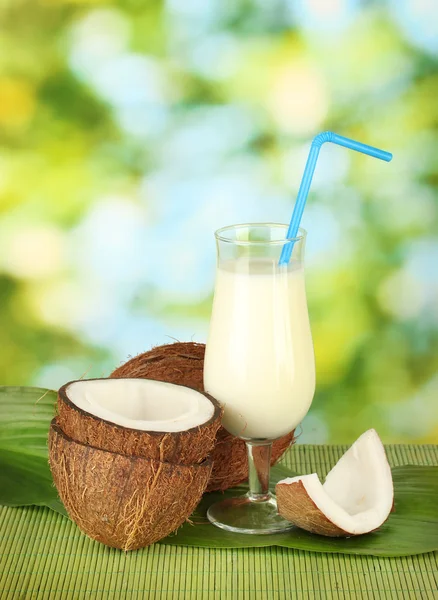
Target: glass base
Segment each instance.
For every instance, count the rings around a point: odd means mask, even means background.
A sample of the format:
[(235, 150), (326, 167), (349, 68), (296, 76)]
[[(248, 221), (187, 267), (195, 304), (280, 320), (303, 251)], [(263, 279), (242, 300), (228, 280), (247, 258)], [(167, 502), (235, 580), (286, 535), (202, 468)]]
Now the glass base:
[(277, 514), (277, 505), (275, 497), (270, 493), (260, 497), (252, 496), (248, 493), (242, 496), (227, 499), (214, 504), (207, 510), (207, 516), (210, 522), (216, 526), (222, 529), (233, 532), (247, 534), (268, 534), (284, 532), (294, 528), (294, 525)]

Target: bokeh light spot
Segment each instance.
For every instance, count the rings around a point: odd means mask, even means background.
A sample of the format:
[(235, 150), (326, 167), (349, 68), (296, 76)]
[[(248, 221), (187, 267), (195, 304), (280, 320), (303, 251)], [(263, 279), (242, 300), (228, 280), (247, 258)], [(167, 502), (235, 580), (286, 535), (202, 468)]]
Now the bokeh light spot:
[(315, 67), (309, 63), (301, 61), (296, 61), (280, 69), (274, 78), (268, 100), (272, 116), (279, 126), (286, 132), (303, 135), (313, 133), (321, 127), (328, 111), (328, 91), (322, 73)]
[(21, 79), (17, 79), (9, 77), (0, 77), (0, 125), (4, 127), (20, 127), (25, 125), (30, 121), (34, 114), (35, 110), (35, 91), (30, 82)]
[(41, 225), (37, 226), (22, 226), (17, 229), (13, 228), (8, 231), (3, 232), (3, 238), (0, 244), (1, 249), (0, 264), (3, 270), (17, 278), (30, 279), (41, 279), (53, 276), (64, 268), (65, 252), (65, 237), (61, 230), (49, 225)]
[(298, 20), (304, 29), (316, 33), (325, 33), (338, 34), (351, 23), (359, 6), (359, 0), (287, 0), (292, 18)]

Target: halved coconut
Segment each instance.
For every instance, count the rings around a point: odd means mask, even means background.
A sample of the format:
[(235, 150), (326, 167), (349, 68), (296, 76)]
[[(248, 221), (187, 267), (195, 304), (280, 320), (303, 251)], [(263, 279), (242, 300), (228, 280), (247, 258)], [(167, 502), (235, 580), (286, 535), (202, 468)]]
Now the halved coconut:
[(221, 408), (211, 396), (183, 386), (146, 379), (122, 378), (118, 379), (98, 379), (73, 381), (61, 387), (58, 393), (58, 424), (65, 434), (76, 441), (98, 448), (130, 456), (142, 456), (151, 459), (189, 465), (203, 461), (214, 447), (216, 432), (220, 426)]
[(393, 485), (391, 471), (382, 442), (374, 429), (370, 429), (360, 436), (327, 475), (323, 486), (316, 473), (281, 480), (276, 487), (276, 491), (279, 514), (299, 527), (310, 532), (333, 537), (359, 535), (375, 530), (385, 522), (391, 511), (393, 504)]
[(162, 462), (142, 457), (127, 456), (91, 447), (74, 440), (65, 434), (54, 419), (51, 424), (49, 435), (49, 461), (54, 481), (61, 499), (69, 514), (83, 532), (92, 538), (107, 545), (125, 550), (132, 550), (149, 545), (166, 536), (180, 526), (189, 516), (200, 501), (211, 472), (211, 460), (190, 466)]
[[(113, 371), (109, 377), (114, 378), (123, 377), (148, 378), (188, 386), (204, 393), (203, 378), (203, 372), (205, 349), (205, 344), (190, 342), (177, 342), (156, 347), (131, 359)], [(213, 469), (206, 491), (225, 490), (234, 486), (248, 478), (248, 465), (246, 445), (244, 441), (231, 435), (221, 426), (217, 432), (215, 445), (212, 451)], [(294, 443), (294, 430), (273, 442), (271, 458), (271, 464), (275, 464), (289, 447)]]

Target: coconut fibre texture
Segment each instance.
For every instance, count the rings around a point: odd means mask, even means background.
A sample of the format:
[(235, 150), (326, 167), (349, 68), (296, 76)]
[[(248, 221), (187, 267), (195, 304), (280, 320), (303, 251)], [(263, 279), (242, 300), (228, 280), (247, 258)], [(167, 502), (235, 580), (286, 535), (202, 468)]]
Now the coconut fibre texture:
[(340, 537), (351, 536), (351, 534), (338, 527), (323, 514), (309, 496), (302, 482), (301, 481), (291, 484), (277, 484), (276, 488), (276, 492), (279, 514), (299, 527), (308, 531), (322, 535), (332, 537)]
[(68, 383), (59, 389), (57, 404), (58, 424), (66, 435), (79, 442), (98, 448), (131, 456), (141, 456), (155, 460), (166, 461), (189, 465), (201, 462), (210, 454), (214, 447), (217, 430), (220, 426), (221, 408), (215, 400), (209, 397), (215, 408), (213, 416), (210, 420), (201, 425), (186, 431), (169, 433), (151, 432), (125, 428), (113, 423), (104, 420), (84, 411), (71, 402), (68, 397)]
[(61, 499), (69, 514), (83, 532), (92, 538), (107, 545), (125, 550), (133, 550), (147, 546), (167, 536), (181, 525), (196, 507), (204, 491), (211, 472), (211, 460), (192, 466), (157, 461), (141, 457), (127, 456), (91, 447), (73, 440), (63, 432), (54, 418), (51, 424), (49, 435), (49, 461), (54, 481)]
[[(110, 377), (133, 377), (146, 378), (180, 384), (204, 392), (203, 379), (203, 372), (205, 349), (205, 345), (192, 342), (179, 342), (156, 347), (151, 350), (133, 358), (113, 371)], [(215, 445), (212, 451), (213, 469), (206, 491), (225, 490), (238, 484), (248, 478), (248, 467), (246, 447), (245, 442), (229, 434), (224, 428), (220, 427), (217, 432)], [(294, 441), (294, 431), (273, 442), (271, 464), (275, 464)]]

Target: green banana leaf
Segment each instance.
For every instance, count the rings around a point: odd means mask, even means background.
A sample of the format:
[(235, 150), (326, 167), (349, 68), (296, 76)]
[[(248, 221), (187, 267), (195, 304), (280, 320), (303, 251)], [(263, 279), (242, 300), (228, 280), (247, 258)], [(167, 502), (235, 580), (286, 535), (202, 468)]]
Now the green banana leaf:
[(0, 504), (10, 506), (42, 505), (50, 508), (62, 514), (67, 515), (54, 487), (48, 464), (48, 454), (47, 443), (49, 424), (55, 412), (56, 392), (46, 389), (30, 387), (10, 387), (0, 386)]
[[(320, 552), (329, 552), (381, 556), (404, 556), (438, 550), (438, 467), (425, 467), (409, 465), (392, 469), (395, 492), (395, 510), (387, 521), (377, 532), (345, 539), (329, 538), (310, 534), (297, 528), (287, 533), (263, 536), (233, 534), (217, 528), (207, 522), (206, 512), (211, 503), (246, 491), (245, 486), (239, 486), (224, 493), (206, 494), (188, 523), (184, 524), (178, 531), (160, 542), (166, 544), (213, 548), (235, 548), (277, 546)], [(47, 389), (19, 387), (0, 387), (0, 505), (17, 506), (33, 505), (46, 506), (67, 517), (66, 512), (53, 486), (47, 458), (47, 436), (50, 422), (55, 410), (56, 393)], [(276, 465), (271, 472), (271, 485), (279, 480), (294, 474), (284, 465)]]
[[(244, 486), (228, 491), (223, 494), (206, 494), (191, 518), (193, 525), (186, 523), (176, 533), (166, 538), (162, 543), (213, 548), (235, 548), (277, 546), (320, 552), (329, 552), (393, 557), (417, 554), (438, 550), (438, 467), (428, 467), (408, 465), (392, 469), (395, 492), (395, 510), (384, 525), (375, 532), (364, 535), (347, 538), (332, 538), (314, 535), (297, 528), (283, 534), (265, 535), (246, 535), (227, 532), (210, 525), (206, 518), (206, 511), (213, 502), (246, 491)], [(275, 482), (291, 474), (290, 470), (276, 465), (272, 470), (271, 482)]]

